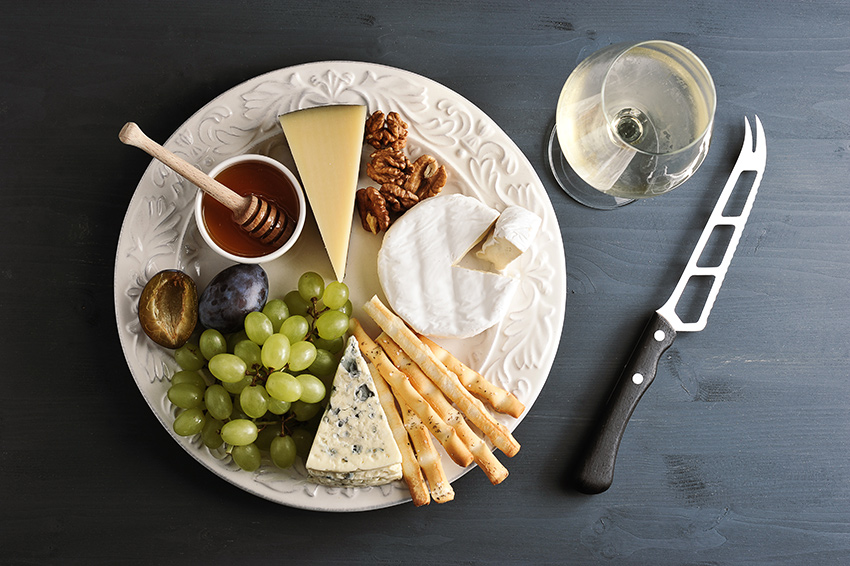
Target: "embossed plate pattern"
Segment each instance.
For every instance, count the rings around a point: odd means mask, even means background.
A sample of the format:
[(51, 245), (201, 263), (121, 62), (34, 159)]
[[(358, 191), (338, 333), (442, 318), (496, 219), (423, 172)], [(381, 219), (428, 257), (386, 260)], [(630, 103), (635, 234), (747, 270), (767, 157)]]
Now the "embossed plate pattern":
[[(409, 72), (376, 64), (332, 61), (306, 64), (274, 71), (242, 83), (213, 100), (185, 122), (163, 145), (206, 171), (224, 159), (242, 153), (262, 153), (278, 159), (295, 171), (292, 159), (276, 118), (279, 114), (305, 107), (335, 103), (367, 104), (369, 111), (398, 111), (409, 125), (407, 152), (414, 158), (428, 152), (447, 167), (449, 178), (445, 193), (460, 192), (474, 197), (499, 210), (512, 203), (530, 209), (544, 220), (534, 246), (510, 266), (521, 282), (508, 315), (500, 324), (476, 337), (462, 341), (442, 341), (456, 356), (517, 395), (529, 410), (547, 379), (560, 338), (565, 308), (566, 280), (563, 243), (550, 200), (529, 162), (508, 136), (482, 111), (455, 92), (431, 80)], [(402, 481), (382, 487), (333, 489), (311, 483), (301, 462), (283, 472), (267, 462), (255, 473), (240, 471), (224, 451), (206, 449), (198, 438), (182, 438), (173, 433), (171, 425), (177, 412), (166, 398), (169, 377), (177, 368), (170, 351), (157, 346), (142, 333), (137, 318), (137, 301), (144, 285), (158, 270), (178, 268), (193, 276), (201, 291), (216, 273), (230, 264), (205, 247), (193, 222), (192, 203), (196, 188), (154, 160), (142, 176), (127, 211), (117, 247), (114, 290), (118, 333), (131, 373), (154, 414), (176, 442), (214, 474), (249, 492), (284, 505), (323, 511), (359, 511), (390, 506), (411, 500)], [(283, 258), (263, 266), (269, 274), (272, 297), (281, 297), (295, 286), (299, 274), (313, 269), (330, 281), (333, 272), (310, 214), (301, 239)], [(376, 274), (376, 256), (381, 239), (364, 231), (355, 218), (346, 281), (351, 290), (356, 315), (375, 336), (376, 329), (358, 307), (376, 293), (383, 298)], [(447, 476), (453, 481), (466, 472), (443, 455)], [(499, 420), (513, 430), (520, 420), (498, 415)], [(510, 471), (510, 459), (497, 454)], [(371, 183), (362, 177), (360, 187)], [(370, 152), (364, 151), (364, 164)]]

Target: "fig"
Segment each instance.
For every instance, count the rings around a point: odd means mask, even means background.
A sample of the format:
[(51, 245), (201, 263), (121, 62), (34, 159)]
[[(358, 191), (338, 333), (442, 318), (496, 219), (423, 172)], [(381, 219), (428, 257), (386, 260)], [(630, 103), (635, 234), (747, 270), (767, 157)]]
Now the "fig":
[(251, 312), (261, 310), (265, 306), (269, 291), (269, 282), (267, 274), (261, 266), (254, 264), (236, 264), (221, 271), (213, 278), (201, 295), (198, 308), (200, 323), (207, 328), (212, 328), (226, 334), (242, 329), (245, 316)]
[(144, 287), (139, 300), (139, 320), (144, 333), (158, 344), (174, 350), (185, 344), (192, 335), (198, 320), (198, 299), (196, 286), (194, 280), (184, 272), (177, 270), (163, 270), (152, 277)]

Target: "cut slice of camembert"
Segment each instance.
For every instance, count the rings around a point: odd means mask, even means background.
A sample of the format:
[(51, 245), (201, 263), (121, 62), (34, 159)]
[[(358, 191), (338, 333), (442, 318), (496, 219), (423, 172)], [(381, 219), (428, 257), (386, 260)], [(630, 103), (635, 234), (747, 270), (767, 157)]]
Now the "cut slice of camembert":
[(494, 226), (493, 232), (476, 255), (479, 258), (490, 262), (500, 271), (529, 249), (540, 228), (542, 221), (537, 215), (520, 206), (508, 206), (500, 215)]
[(406, 212), (386, 232), (378, 257), (378, 276), (388, 302), (395, 312), (417, 331), (430, 336), (461, 338), (471, 337), (493, 326), (505, 317), (519, 280), (497, 273), (457, 265), (487, 234), (500, 213), (474, 198), (458, 194), (437, 196), (424, 200)]
[(356, 338), (350, 337), (334, 379), (328, 404), (320, 423), (306, 463), (307, 472), (318, 483), (335, 486), (371, 486), (384, 484), (402, 478), (401, 455), (396, 444), (386, 416), (380, 404), (368, 365), (361, 353)]
[(290, 148), (300, 177), (336, 276), (339, 281), (343, 280), (345, 272), (364, 137), (366, 107), (359, 105), (331, 105), (298, 110), (278, 117)]

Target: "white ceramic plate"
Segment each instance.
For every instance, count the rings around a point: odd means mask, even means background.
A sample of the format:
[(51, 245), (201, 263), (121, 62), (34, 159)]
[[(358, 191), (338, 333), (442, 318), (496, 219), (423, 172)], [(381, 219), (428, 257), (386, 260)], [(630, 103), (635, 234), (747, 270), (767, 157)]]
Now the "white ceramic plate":
[[(274, 71), (242, 83), (207, 104), (182, 125), (163, 145), (207, 172), (223, 159), (243, 153), (263, 153), (296, 170), (276, 117), (280, 114), (305, 107), (335, 103), (367, 104), (369, 111), (398, 111), (409, 126), (407, 150), (412, 159), (425, 152), (434, 156), (449, 170), (445, 193), (459, 192), (472, 196), (497, 209), (513, 204), (529, 208), (544, 220), (534, 246), (510, 266), (522, 283), (503, 322), (476, 337), (461, 341), (440, 341), (460, 359), (518, 396), (529, 410), (547, 379), (560, 338), (565, 308), (566, 284), (564, 252), (560, 231), (549, 198), (529, 162), (512, 141), (488, 116), (460, 95), (431, 80), (406, 71), (373, 64), (353, 62), (317, 62)], [(162, 269), (181, 269), (194, 278), (201, 292), (214, 275), (229, 265), (202, 243), (193, 219), (192, 204), (197, 188), (154, 160), (143, 175), (129, 206), (118, 242), (114, 288), (118, 332), (129, 367), (140, 390), (164, 428), (195, 459), (222, 478), (251, 493), (285, 505), (322, 511), (358, 511), (386, 507), (411, 500), (403, 482), (372, 488), (329, 488), (311, 483), (301, 462), (285, 472), (266, 462), (256, 473), (241, 472), (224, 451), (206, 449), (198, 438), (182, 438), (173, 433), (171, 426), (177, 412), (165, 396), (175, 365), (171, 352), (156, 345), (142, 333), (137, 317), (137, 300), (147, 280)], [(270, 277), (270, 298), (280, 297), (294, 288), (301, 273), (312, 269), (331, 281), (333, 273), (311, 214), (300, 240), (284, 257), (264, 266)], [(376, 275), (376, 257), (381, 238), (363, 231), (357, 216), (354, 222), (346, 279), (358, 317), (374, 337), (377, 329), (358, 307), (376, 293), (383, 298)], [(467, 472), (443, 456), (447, 475), (452, 481)], [(520, 420), (498, 415), (499, 420), (513, 430)], [(510, 471), (510, 458), (497, 454)], [(364, 175), (360, 187), (372, 183)]]

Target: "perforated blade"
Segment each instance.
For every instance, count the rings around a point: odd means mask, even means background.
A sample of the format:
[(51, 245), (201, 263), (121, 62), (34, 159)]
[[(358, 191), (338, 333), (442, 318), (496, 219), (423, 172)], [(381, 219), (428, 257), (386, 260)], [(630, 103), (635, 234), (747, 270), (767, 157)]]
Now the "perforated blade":
[[(745, 117), (745, 132), (742, 150), (682, 275), (668, 301), (656, 312), (669, 322), (675, 331), (699, 331), (704, 329), (709, 315), (726, 274), (752, 208), (766, 165), (766, 140), (761, 122), (756, 115), (755, 120), (756, 137), (754, 146), (752, 132), (749, 120)], [(711, 285), (698, 319), (692, 322), (684, 322), (676, 311), (679, 302), (690, 280), (696, 277), (712, 277)], [(716, 266), (702, 266), (698, 265), (706, 246), (716, 229), (725, 226), (733, 229), (721, 261)], [(723, 214), (742, 173), (753, 170), (756, 174), (741, 211), (737, 216), (727, 216)]]

